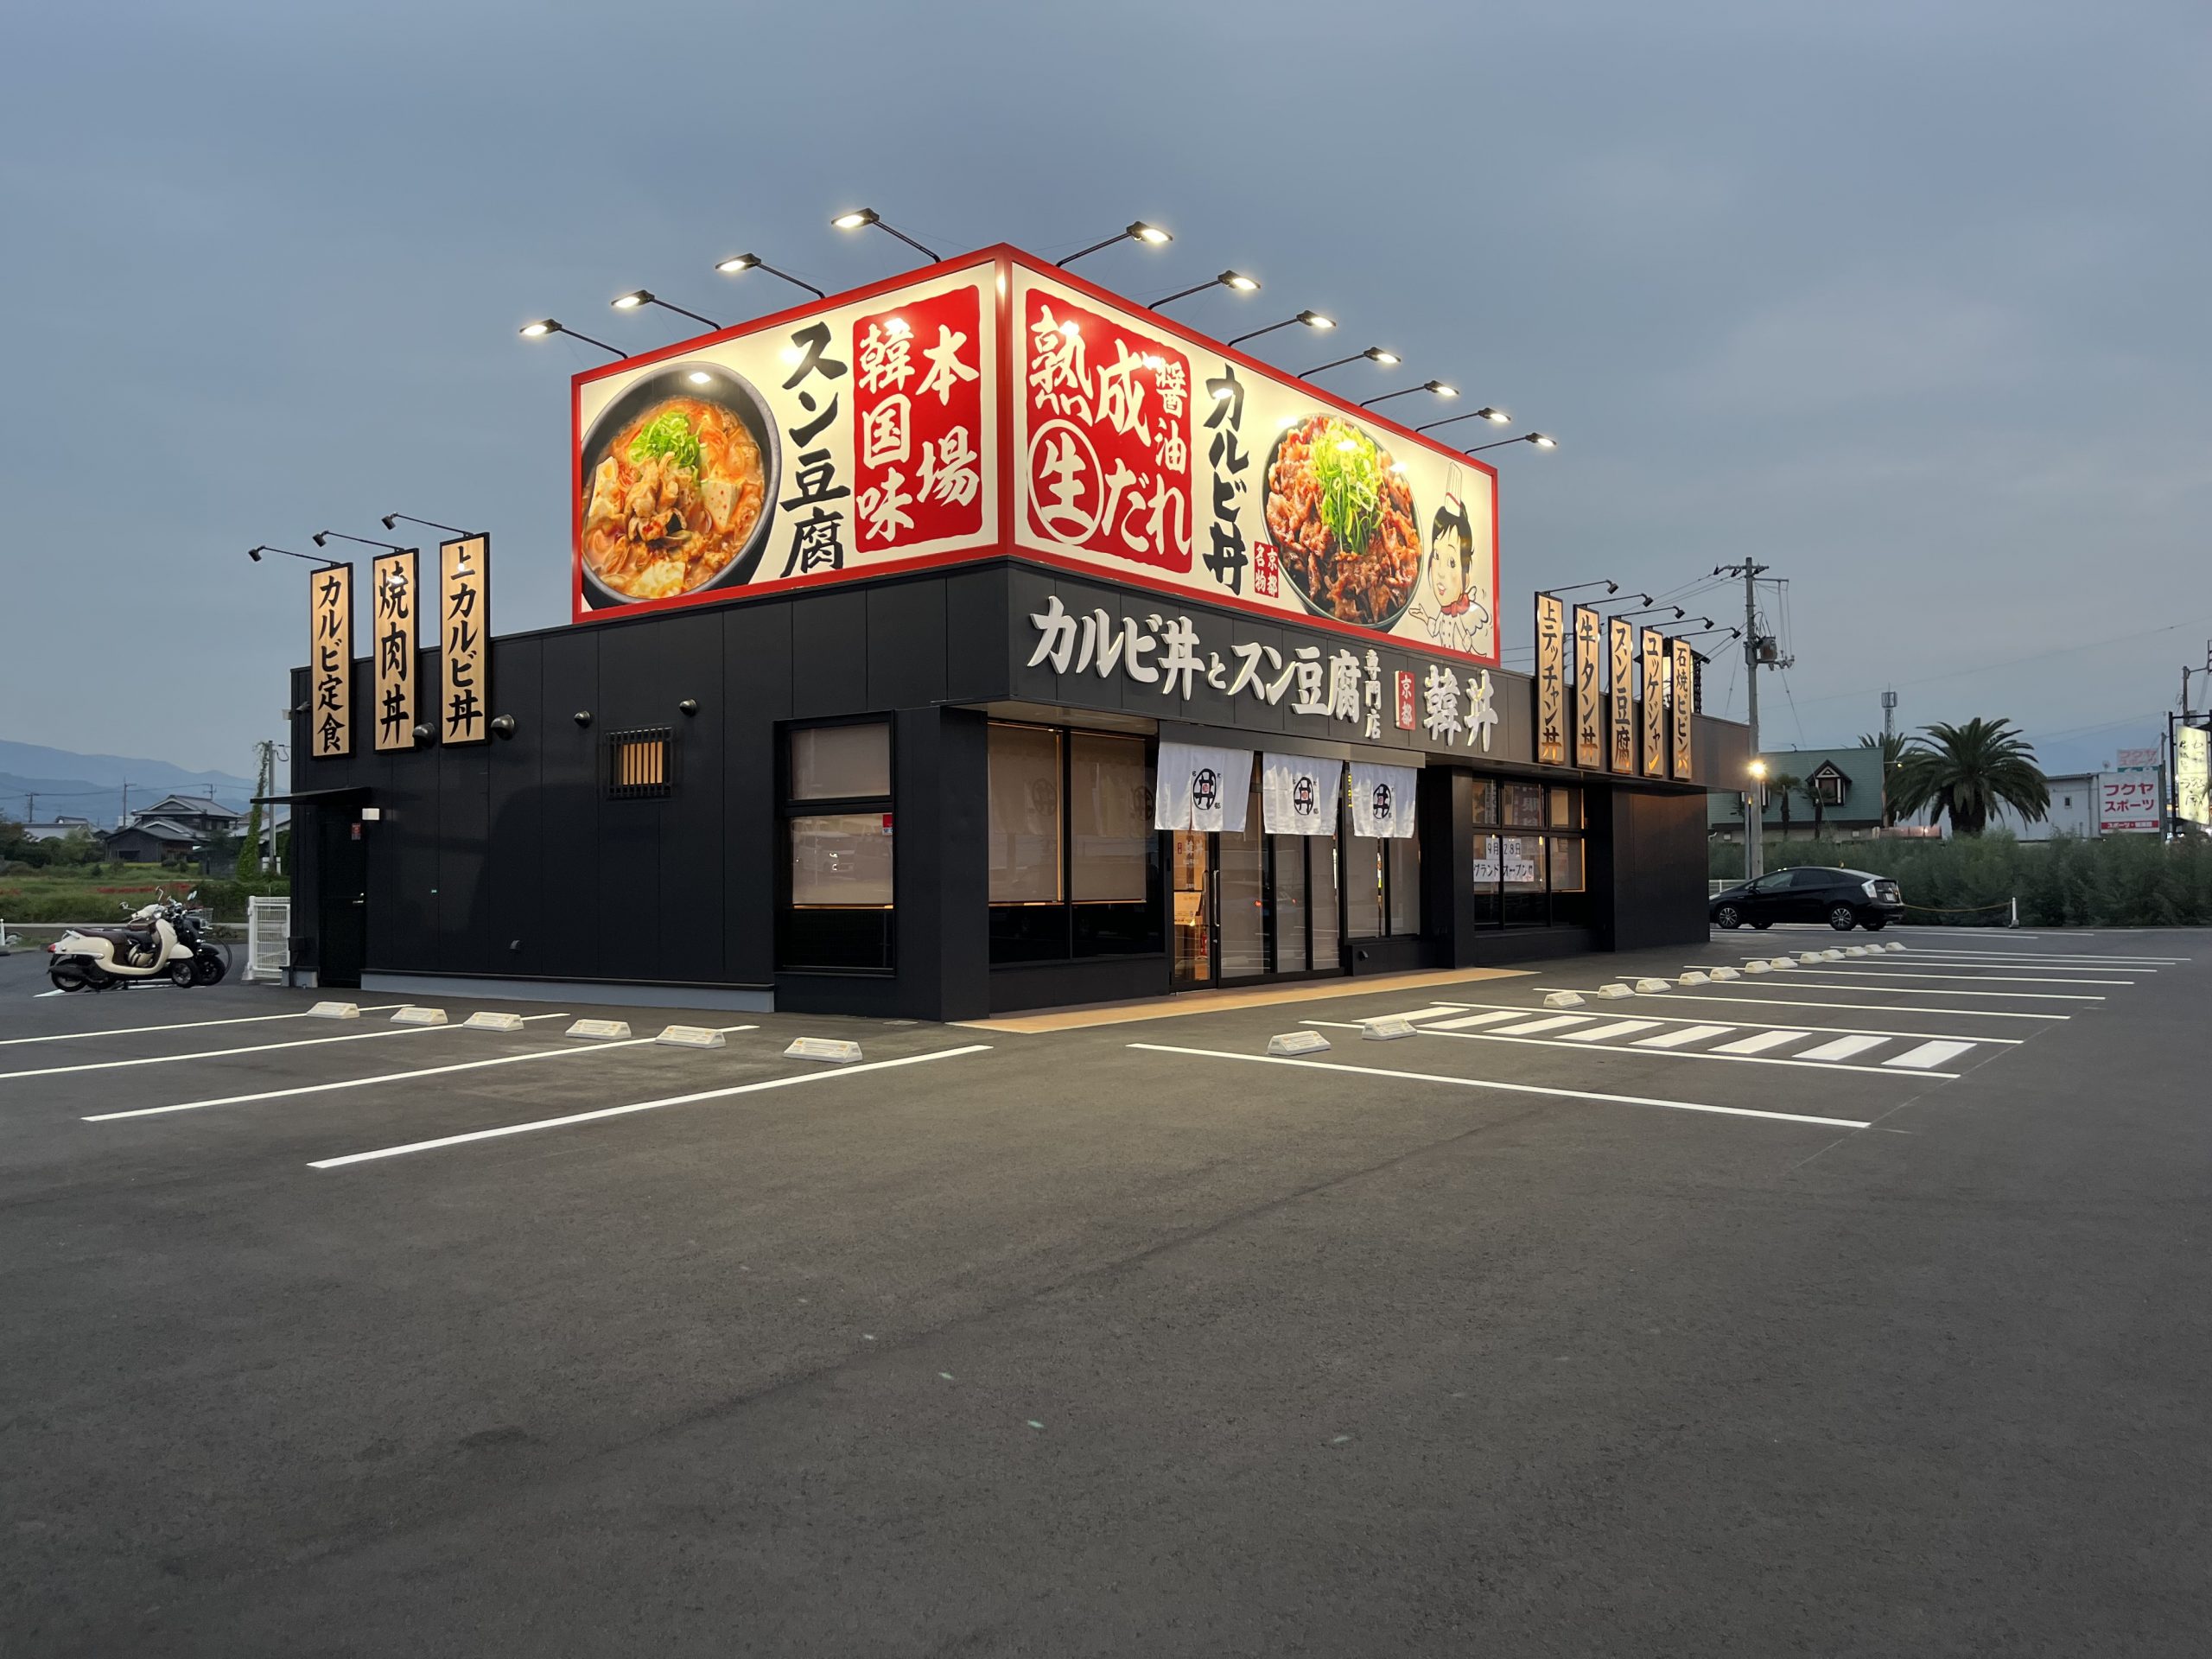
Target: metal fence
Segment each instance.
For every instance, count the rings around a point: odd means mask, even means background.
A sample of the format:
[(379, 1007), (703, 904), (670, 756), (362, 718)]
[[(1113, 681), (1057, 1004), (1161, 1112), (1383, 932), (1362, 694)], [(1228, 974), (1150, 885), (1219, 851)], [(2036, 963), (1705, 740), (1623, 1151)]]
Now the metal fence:
[(249, 896), (247, 923), (247, 960), (244, 978), (257, 982), (282, 982), (289, 963), (288, 951), (290, 906), (289, 897)]

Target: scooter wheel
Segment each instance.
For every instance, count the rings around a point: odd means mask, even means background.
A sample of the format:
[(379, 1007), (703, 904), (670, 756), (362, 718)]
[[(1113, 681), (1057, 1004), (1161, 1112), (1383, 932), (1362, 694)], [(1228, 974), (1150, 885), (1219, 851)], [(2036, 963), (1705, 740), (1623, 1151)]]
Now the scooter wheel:
[(221, 957), (212, 955), (196, 957), (193, 964), (194, 983), (202, 987), (209, 987), (219, 982), (226, 976), (227, 964)]
[(172, 964), (167, 973), (173, 984), (181, 988), (188, 988), (194, 986), (197, 978), (194, 965), (190, 960)]
[(86, 989), (86, 981), (73, 975), (66, 976), (57, 972), (49, 974), (50, 981), (56, 989), (64, 993), (74, 993)]

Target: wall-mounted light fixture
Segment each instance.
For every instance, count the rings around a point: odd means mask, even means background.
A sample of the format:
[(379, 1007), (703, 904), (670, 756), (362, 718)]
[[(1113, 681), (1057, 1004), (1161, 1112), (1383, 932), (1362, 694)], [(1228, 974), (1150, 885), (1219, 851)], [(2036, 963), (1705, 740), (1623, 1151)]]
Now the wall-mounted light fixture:
[(1128, 240), (1133, 240), (1155, 246), (1164, 245), (1173, 240), (1172, 233), (1160, 227), (1141, 221), (1132, 221), (1122, 232), (1074, 252), (1056, 262), (1056, 267), (1064, 268), (1077, 260)]
[(527, 322), (519, 328), (518, 334), (526, 340), (539, 340), (561, 333), (606, 351), (619, 359), (626, 358), (630, 354), (603, 341), (567, 327), (555, 319), (545, 318)]
[(820, 298), (828, 297), (824, 290), (767, 264), (758, 256), (748, 252), (733, 256), (718, 262), (715, 268), (717, 272), (728, 276), (737, 276), (747, 270), (758, 269), (786, 283), (801, 288)]

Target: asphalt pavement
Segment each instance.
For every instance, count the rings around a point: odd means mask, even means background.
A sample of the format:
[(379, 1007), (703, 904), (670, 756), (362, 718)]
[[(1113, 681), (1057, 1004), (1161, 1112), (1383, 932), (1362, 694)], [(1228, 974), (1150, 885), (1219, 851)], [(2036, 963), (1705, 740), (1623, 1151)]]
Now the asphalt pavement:
[[(2202, 1031), (2212, 932), (1854, 932), (1778, 928), (1675, 950), (1533, 965), (1524, 975), (1047, 1032), (438, 998), (447, 1025), (394, 1024), (396, 998), (357, 993), (354, 1019), (310, 1018), (314, 995), (241, 985), (48, 998), (35, 952), (0, 964), (0, 1655), (709, 1654), (844, 1655), (2200, 1655), (2208, 1623), (2208, 1123)], [(786, 1058), (797, 1036), (857, 1041), (855, 1065)], [(649, 1041), (668, 1022), (727, 1027), (713, 1049)], [(585, 1015), (627, 1020), (627, 1042), (564, 1036)], [(1270, 1036), (1316, 1031), (1326, 1051), (1270, 1058)], [(465, 1027), (479, 1010), (525, 1016), (516, 1030)]]

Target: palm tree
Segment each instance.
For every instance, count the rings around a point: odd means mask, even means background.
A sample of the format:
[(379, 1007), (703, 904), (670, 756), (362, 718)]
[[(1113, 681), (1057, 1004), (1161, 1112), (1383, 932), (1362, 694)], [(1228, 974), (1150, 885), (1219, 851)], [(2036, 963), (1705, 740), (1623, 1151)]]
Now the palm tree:
[(2033, 749), (2005, 719), (1989, 721), (1976, 717), (1960, 726), (1934, 723), (1912, 740), (1899, 764), (1891, 804), (1897, 817), (1908, 817), (1926, 808), (1932, 823), (1948, 814), (1955, 834), (1979, 836), (1999, 805), (2010, 805), (2027, 822), (2040, 822), (2047, 816), (2050, 797), (2047, 779), (2036, 763)]
[(1791, 823), (1790, 808), (1792, 796), (1803, 787), (1803, 780), (1796, 775), (1778, 771), (1766, 779), (1766, 786), (1777, 800), (1779, 808), (1781, 823), (1781, 836), (1785, 842), (1789, 838)]
[(1881, 827), (1886, 829), (1896, 823), (1897, 814), (1895, 798), (1898, 770), (1909, 746), (1908, 739), (1893, 732), (1886, 732), (1881, 734), (1862, 734), (1858, 740), (1859, 747), (1880, 750), (1882, 793)]

